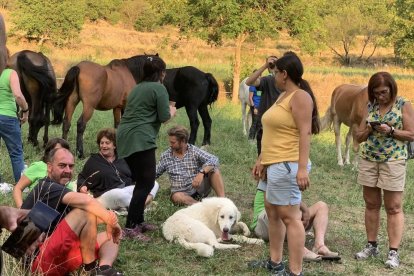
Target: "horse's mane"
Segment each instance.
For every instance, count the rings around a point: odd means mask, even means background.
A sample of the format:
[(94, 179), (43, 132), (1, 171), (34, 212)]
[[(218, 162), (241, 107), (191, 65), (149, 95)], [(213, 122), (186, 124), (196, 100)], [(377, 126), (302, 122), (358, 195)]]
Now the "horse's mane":
[(158, 54), (153, 55), (149, 55), (146, 54), (142, 55), (138, 55), (128, 58), (120, 60), (123, 61), (133, 76), (137, 84), (141, 79), (143, 75), (143, 66), (145, 61), (147, 57), (151, 57), (158, 56)]

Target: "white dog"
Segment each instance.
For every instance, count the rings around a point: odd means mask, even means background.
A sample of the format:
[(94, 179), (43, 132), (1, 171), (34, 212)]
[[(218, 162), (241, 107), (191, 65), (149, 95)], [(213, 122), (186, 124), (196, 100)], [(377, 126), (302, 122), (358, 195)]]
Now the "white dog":
[[(224, 249), (239, 248), (241, 245), (233, 244), (222, 244), (221, 241), (228, 241), (232, 240), (236, 242), (243, 242), (251, 244), (262, 244), (265, 242), (260, 239), (246, 238), (251, 234), (247, 225), (239, 220), (241, 215), (234, 203), (229, 198), (213, 197), (204, 199), (200, 202), (183, 209), (177, 211), (164, 222), (163, 227), (163, 235), (169, 241), (175, 241), (188, 249), (192, 249), (196, 250), (197, 254), (204, 257), (211, 257), (214, 252), (214, 248), (219, 249)], [(243, 230), (243, 236), (239, 235), (230, 235), (230, 231), (236, 228)]]

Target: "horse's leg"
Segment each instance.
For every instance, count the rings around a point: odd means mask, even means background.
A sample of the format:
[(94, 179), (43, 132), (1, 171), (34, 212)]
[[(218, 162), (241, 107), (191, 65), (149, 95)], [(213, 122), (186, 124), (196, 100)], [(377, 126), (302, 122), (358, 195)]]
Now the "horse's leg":
[(343, 162), (341, 150), (341, 138), (340, 127), (341, 123), (335, 114), (333, 122), (335, 137), (335, 138), (337, 153), (337, 162), (339, 166), (343, 166)]
[(346, 140), (345, 153), (345, 157), (344, 164), (350, 164), (350, 143), (352, 139), (352, 128), (350, 127), (348, 132), (346, 136)]
[(198, 111), (201, 117), (203, 123), (204, 129), (204, 136), (203, 140), (202, 145), (208, 145), (212, 142), (210, 141), (211, 137), (211, 128), (212, 122), (211, 118), (209, 114), (207, 105), (202, 104), (202, 105), (199, 106)]
[(46, 115), (44, 127), (43, 143), (43, 147), (45, 147), (48, 141), (48, 129), (50, 122), (50, 113), (51, 111), (49, 103), (46, 103), (46, 105), (45, 109)]
[(242, 101), (241, 104), (242, 119), (243, 133), (246, 137), (247, 134), (246, 123), (247, 116), (246, 118), (246, 106), (245, 102)]
[(93, 107), (89, 106), (84, 102), (83, 105), (83, 109), (82, 113), (77, 122), (77, 133), (76, 148), (78, 157), (82, 159), (84, 158), (83, 137), (84, 131), (85, 133), (86, 126), (88, 122), (91, 118), (94, 110)]
[(189, 139), (189, 143), (191, 144), (195, 144), (199, 123), (199, 121), (197, 113), (197, 109), (194, 107), (192, 107), (186, 106), (186, 112), (190, 122), (190, 128), (191, 130)]
[[(353, 169), (355, 170), (357, 169), (359, 156), (358, 154), (359, 150), (359, 144), (357, 140), (354, 135), (354, 131), (352, 131), (353, 143), (354, 160), (353, 161)], [(354, 125), (353, 128), (353, 129), (357, 129), (358, 125)]]
[(120, 108), (114, 108), (113, 110), (114, 124), (114, 128), (117, 128), (119, 125), (121, 118), (121, 113), (122, 109)]
[(63, 120), (62, 129), (62, 138), (66, 140), (68, 140), (68, 134), (71, 126), (71, 122), (73, 114), (78, 103), (79, 103), (79, 99), (77, 93), (75, 92), (70, 96), (66, 104), (65, 109), (65, 115)]

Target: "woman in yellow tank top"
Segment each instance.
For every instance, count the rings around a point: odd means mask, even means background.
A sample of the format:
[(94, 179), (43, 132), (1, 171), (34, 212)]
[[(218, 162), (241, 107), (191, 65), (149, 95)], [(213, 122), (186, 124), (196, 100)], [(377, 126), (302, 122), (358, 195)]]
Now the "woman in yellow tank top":
[(289, 265), (290, 275), (302, 275), (302, 268), (303, 250), (305, 242), (305, 235), (300, 206), (301, 202), (301, 192), (310, 186), (309, 174), (310, 164), (309, 158), (311, 134), (319, 132), (319, 122), (317, 106), (313, 93), (307, 81), (302, 79), (303, 71), (303, 66), (298, 56), (292, 52), (286, 52), (284, 56), (276, 61), (275, 80), (276, 86), (283, 92), (275, 103), (262, 117), (263, 132), (262, 145), (262, 151), (253, 170), (253, 174), (257, 177), (261, 177), (266, 166), (266, 181), (261, 180), (259, 185), (266, 187), (266, 210), (269, 220), (270, 259), (267, 264), (267, 268), (274, 274), (282, 274), (285, 269), (282, 261), (283, 245), (286, 233), (288, 240)]

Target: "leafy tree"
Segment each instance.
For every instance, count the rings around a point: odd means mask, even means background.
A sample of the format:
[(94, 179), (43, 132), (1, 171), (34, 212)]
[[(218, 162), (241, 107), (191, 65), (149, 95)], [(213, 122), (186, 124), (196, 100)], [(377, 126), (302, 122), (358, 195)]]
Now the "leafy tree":
[(241, 53), (242, 45), (248, 37), (252, 38), (261, 39), (268, 37), (275, 37), (278, 33), (278, 29), (282, 24), (276, 19), (284, 4), (284, 0), (222, 0), (218, 1), (212, 0), (155, 0), (156, 6), (159, 8), (162, 15), (162, 23), (170, 23), (179, 27), (181, 32), (188, 35), (196, 35), (211, 44), (216, 45), (220, 45), (224, 39), (230, 39), (234, 41), (235, 47), (233, 73), (233, 101), (237, 101), (240, 78), (241, 58)]
[[(387, 36), (393, 16), (393, 13), (389, 11), (390, 7), (388, 1), (367, 0), (363, 1), (355, 0), (344, 1), (340, 0), (314, 0), (312, 1), (300, 0), (289, 2), (286, 8), (285, 16), (288, 28), (293, 36), (298, 38), (302, 43), (302, 48), (308, 52), (313, 53), (320, 48), (328, 48), (345, 64), (349, 65), (352, 61), (351, 57), (351, 52), (359, 52), (357, 60), (369, 60), (379, 46), (384, 46), (388, 44)], [(359, 43), (355, 43), (362, 38), (362, 47), (359, 49), (356, 48)], [(373, 50), (369, 53), (366, 52), (368, 46), (372, 46)]]
[(134, 23), (134, 28), (138, 31), (153, 31), (157, 28), (156, 27), (160, 26), (160, 17), (153, 7), (147, 2), (146, 1), (142, 1), (135, 11), (138, 14)]
[(98, 19), (102, 19), (107, 21), (116, 22), (120, 17), (119, 11), (122, 0), (86, 0), (86, 16), (89, 20), (93, 21), (97, 21)]
[(393, 23), (392, 30), (393, 38), (395, 39), (394, 46), (394, 51), (396, 56), (401, 59), (405, 61), (409, 66), (414, 67), (414, 0), (396, 0), (394, 6), (396, 14), (397, 15)]
[(18, 0), (17, 3), (16, 9), (12, 14), (15, 27), (12, 31), (22, 31), (25, 33), (25, 37), (36, 40), (41, 45), (44, 41), (49, 40), (58, 45), (62, 45), (67, 43), (72, 39), (78, 36), (83, 24), (85, 15), (85, 4), (83, 1), (75, 0), (67, 0), (63, 1), (59, 0), (50, 0), (46, 1), (40, 0)]

